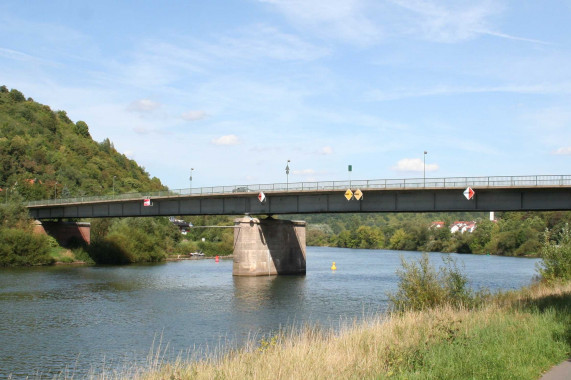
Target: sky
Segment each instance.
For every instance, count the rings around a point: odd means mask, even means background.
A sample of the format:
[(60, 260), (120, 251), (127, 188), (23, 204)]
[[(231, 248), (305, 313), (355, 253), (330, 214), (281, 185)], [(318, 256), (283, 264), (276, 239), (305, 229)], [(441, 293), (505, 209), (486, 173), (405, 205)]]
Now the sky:
[(189, 188), (192, 167), (192, 187), (358, 179), (413, 178), (431, 177), (571, 174), (571, 1), (357, 0), (312, 0), (64, 1), (3, 0), (0, 4), (0, 83), (56, 110), (65, 110), (72, 121), (86, 121), (95, 140), (110, 139), (118, 151), (133, 159), (172, 189)]

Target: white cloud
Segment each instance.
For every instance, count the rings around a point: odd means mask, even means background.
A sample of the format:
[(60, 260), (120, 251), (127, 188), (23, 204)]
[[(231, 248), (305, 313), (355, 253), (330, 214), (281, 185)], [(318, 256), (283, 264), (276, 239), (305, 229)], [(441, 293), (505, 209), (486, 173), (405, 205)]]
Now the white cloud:
[(127, 108), (129, 111), (138, 112), (151, 112), (155, 110), (160, 107), (160, 103), (147, 99), (141, 99), (131, 103)]
[(311, 30), (316, 34), (334, 38), (359, 45), (369, 45), (378, 42), (383, 35), (382, 26), (368, 18), (368, 11), (370, 11), (363, 0), (329, 0), (325, 2), (318, 0), (259, 0), (273, 5), (293, 22)]
[(476, 2), (458, 1), (448, 4), (441, 2), (417, 0), (389, 0), (394, 4), (406, 11), (402, 15), (401, 21), (404, 26), (403, 32), (414, 35), (418, 38), (439, 42), (452, 43), (477, 37), (483, 31), (489, 30), (489, 18), (501, 10), (495, 2), (490, 1)]
[(553, 154), (558, 155), (571, 155), (571, 146), (567, 146), (569, 147), (563, 147), (559, 148), (554, 151), (553, 150)]
[(333, 154), (333, 148), (329, 146), (324, 146), (317, 152), (320, 154), (325, 155), (329, 155)]
[(235, 135), (231, 134), (232, 135), (227, 135), (211, 140), (212, 144), (216, 145), (220, 145), (227, 146), (236, 145), (240, 144), (239, 138)]
[(377, 43), (386, 38), (401, 35), (407, 35), (417, 39), (446, 43), (453, 43), (475, 38), (481, 35), (488, 35), (501, 38), (543, 44), (549, 44), (536, 39), (514, 36), (495, 30), (492, 24), (493, 18), (505, 9), (500, 2), (490, 0), (478, 2), (455, 0), (451, 2), (424, 0), (392, 0), (378, 1), (356, 0), (330, 0), (325, 4), (320, 0), (258, 0), (271, 4), (280, 11), (291, 21), (308, 29), (317, 34), (360, 45), (369, 45)]
[(181, 117), (185, 120), (188, 121), (197, 121), (206, 118), (207, 116), (206, 112), (201, 110), (190, 110), (192, 111), (184, 112)]
[[(404, 172), (423, 172), (424, 166), (423, 160), (416, 158), (412, 159), (408, 158), (405, 158), (398, 161), (396, 165), (391, 168), (394, 170)], [(436, 164), (426, 164), (426, 172), (435, 171), (440, 167)]]

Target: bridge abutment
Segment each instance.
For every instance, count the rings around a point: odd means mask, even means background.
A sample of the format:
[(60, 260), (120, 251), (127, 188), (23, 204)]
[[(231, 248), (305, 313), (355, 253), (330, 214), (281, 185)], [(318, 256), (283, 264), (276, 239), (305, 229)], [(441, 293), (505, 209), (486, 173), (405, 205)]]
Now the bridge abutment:
[(67, 247), (82, 244), (90, 244), (90, 223), (82, 222), (70, 222), (58, 221), (60, 222), (35, 221), (34, 233), (46, 234), (55, 238), (61, 246)]
[(235, 219), (233, 276), (297, 275), (306, 273), (306, 248), (305, 221), (280, 220), (271, 218), (261, 219), (247, 217)]

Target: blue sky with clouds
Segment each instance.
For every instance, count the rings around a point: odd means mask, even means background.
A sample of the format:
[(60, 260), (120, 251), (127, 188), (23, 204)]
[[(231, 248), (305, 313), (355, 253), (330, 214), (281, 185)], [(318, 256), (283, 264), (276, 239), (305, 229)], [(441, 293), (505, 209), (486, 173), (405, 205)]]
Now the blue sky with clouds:
[(193, 186), (285, 182), (285, 165), (291, 159), (289, 182), (348, 179), (347, 164), (353, 165), (352, 179), (422, 177), (424, 150), (428, 177), (548, 174), (568, 174), (571, 162), (571, 5), (569, 1), (523, 1), (338, 0), (124, 1), (5, 1), (0, 2), (0, 82), (56, 109), (66, 110), (73, 121), (85, 120), (95, 140), (111, 139), (119, 151), (134, 159), (171, 188), (187, 188), (190, 168), (194, 168)]

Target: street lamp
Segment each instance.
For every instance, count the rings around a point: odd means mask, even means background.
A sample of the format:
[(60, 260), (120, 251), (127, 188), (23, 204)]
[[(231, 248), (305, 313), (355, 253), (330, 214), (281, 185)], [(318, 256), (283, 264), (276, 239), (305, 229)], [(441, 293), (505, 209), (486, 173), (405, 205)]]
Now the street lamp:
[(116, 176), (113, 176), (113, 200), (115, 197), (115, 180)]
[(194, 168), (191, 168), (189, 180), (190, 181), (189, 194), (192, 194), (192, 175)]
[(54, 185), (54, 200), (57, 199), (57, 186), (58, 182), (56, 181)]
[(426, 151), (424, 151), (423, 159), (424, 157), (423, 166), (423, 182), (425, 188), (426, 186), (426, 162), (426, 156), (428, 152)]
[(285, 170), (286, 172), (286, 191), (289, 191), (289, 171), (290, 173), (289, 163), (292, 162), (288, 159)]

